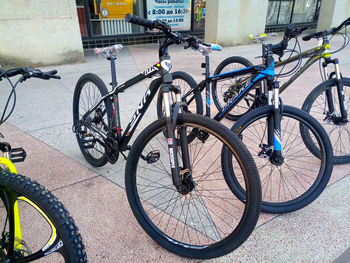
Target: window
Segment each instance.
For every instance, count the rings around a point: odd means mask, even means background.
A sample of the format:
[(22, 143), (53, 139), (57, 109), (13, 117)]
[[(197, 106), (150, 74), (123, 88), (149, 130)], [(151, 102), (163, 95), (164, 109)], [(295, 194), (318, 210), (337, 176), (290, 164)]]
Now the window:
[(267, 28), (271, 27), (275, 27), (281, 25), (286, 25), (290, 23), (303, 24), (317, 24), (318, 14), (321, 0), (269, 0), (267, 16), (266, 23)]

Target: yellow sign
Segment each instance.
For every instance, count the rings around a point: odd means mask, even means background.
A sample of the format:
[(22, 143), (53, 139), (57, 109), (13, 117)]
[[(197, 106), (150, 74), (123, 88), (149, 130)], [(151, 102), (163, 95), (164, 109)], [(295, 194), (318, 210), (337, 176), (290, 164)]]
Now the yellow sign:
[(133, 14), (133, 0), (95, 0), (94, 3), (95, 10), (95, 14), (98, 14), (100, 17), (100, 19), (107, 19), (124, 18), (127, 13)]

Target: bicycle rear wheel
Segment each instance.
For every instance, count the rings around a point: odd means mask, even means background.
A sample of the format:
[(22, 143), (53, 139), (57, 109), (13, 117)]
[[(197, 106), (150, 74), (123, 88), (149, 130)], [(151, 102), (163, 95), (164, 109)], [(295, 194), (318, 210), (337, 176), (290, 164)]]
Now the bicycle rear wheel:
[[(103, 141), (102, 136), (92, 129), (81, 124), (80, 121), (83, 115), (94, 106), (105, 95), (109, 93), (103, 81), (96, 75), (91, 73), (87, 73), (80, 77), (76, 85), (73, 97), (73, 122), (75, 126), (75, 131), (78, 144), (81, 151), (86, 160), (93, 166), (98, 167), (105, 165), (108, 160), (106, 156), (105, 148), (98, 141)], [(113, 119), (113, 108), (112, 103), (106, 100), (100, 104), (95, 111), (90, 114), (90, 126), (102, 133), (107, 134), (109, 128)]]
[[(252, 155), (254, 159), (258, 169), (262, 186), (262, 202), (261, 211), (269, 213), (285, 213), (294, 211), (302, 208), (314, 201), (322, 192), (326, 186), (330, 178), (333, 167), (333, 161), (332, 146), (326, 133), (320, 124), (306, 112), (293, 107), (284, 105), (281, 114), (281, 133), (282, 155), (284, 159), (283, 163), (279, 164), (274, 164), (270, 158), (273, 152), (273, 146), (269, 147), (268, 140), (268, 123), (267, 118), (273, 116), (274, 106), (269, 106), (261, 107), (250, 112), (237, 121), (232, 130), (244, 143)], [(232, 181), (231, 189), (239, 196), (241, 200), (244, 200), (244, 190), (241, 186), (242, 179), (237, 176), (232, 169), (230, 153), (224, 149), (222, 155), (223, 162), (226, 163), (224, 176), (230, 177), (234, 176), (235, 180)], [(318, 154), (316, 157), (305, 145), (304, 137), (302, 135), (301, 130), (307, 130), (318, 149)]]
[[(212, 94), (215, 105), (219, 111), (223, 111), (226, 105), (228, 104), (248, 86), (252, 81), (251, 74), (247, 74), (245, 75), (241, 75), (233, 78), (229, 78), (212, 82)], [(236, 121), (243, 115), (251, 109), (262, 106), (263, 102), (263, 96), (260, 100), (256, 100), (256, 95), (261, 94), (261, 85), (260, 83), (246, 95), (230, 112), (225, 115), (225, 117), (231, 120)], [(214, 73), (214, 75), (218, 75), (229, 72), (253, 66), (253, 64), (248, 60), (242, 57), (237, 56), (233, 56), (226, 59), (219, 64)], [(260, 91), (256, 90), (260, 89)]]
[[(350, 163), (350, 124), (349, 120), (350, 116), (349, 112), (350, 108), (350, 78), (343, 78), (345, 102), (345, 106), (347, 110), (348, 122), (344, 123), (341, 120), (340, 106), (338, 97), (337, 84), (336, 79), (331, 79), (324, 82), (319, 85), (313, 90), (311, 92), (305, 100), (303, 104), (302, 109), (314, 117), (323, 127), (326, 131), (332, 144), (335, 164)], [(311, 140), (308, 138), (310, 137), (308, 133), (304, 132), (306, 144), (310, 150), (316, 153), (318, 150)], [(326, 92), (331, 92), (334, 108), (334, 112), (330, 112), (327, 100)]]
[(82, 240), (77, 227), (68, 212), (52, 193), (36, 182), (22, 175), (10, 173), (0, 168), (0, 226), (2, 233), (0, 240), (0, 262), (31, 262), (39, 259), (45, 256), (45, 262), (87, 262), (86, 254)]
[[(129, 154), (126, 166), (125, 183), (129, 203), (136, 218), (145, 231), (157, 242), (165, 248), (172, 252), (185, 257), (206, 259), (221, 256), (230, 252), (238, 247), (247, 239), (257, 223), (260, 206), (260, 184), (255, 165), (247, 150), (237, 137), (232, 134), (226, 127), (215, 121), (203, 116), (183, 113), (178, 116), (175, 132), (176, 141), (179, 141), (179, 129), (186, 128), (187, 134), (196, 132), (196, 137), (188, 144), (191, 167), (190, 176), (182, 178), (183, 182), (190, 186), (190, 191), (186, 194), (180, 194), (173, 185), (168, 152), (168, 140), (163, 133), (166, 128), (166, 123), (164, 118), (155, 121), (142, 132), (135, 141)], [(232, 154), (235, 173), (243, 178), (245, 191), (245, 202), (241, 202), (232, 192), (226, 183), (232, 178), (224, 178), (222, 171), (222, 165), (220, 156), (222, 147), (227, 147)], [(177, 143), (179, 163), (180, 168), (182, 164), (180, 144)], [(159, 153), (158, 159), (148, 160), (154, 153)]]

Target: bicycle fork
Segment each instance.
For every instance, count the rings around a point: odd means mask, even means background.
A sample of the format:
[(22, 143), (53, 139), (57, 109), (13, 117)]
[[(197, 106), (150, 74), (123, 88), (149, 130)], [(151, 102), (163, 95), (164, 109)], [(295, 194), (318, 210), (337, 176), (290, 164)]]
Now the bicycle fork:
[[(179, 105), (174, 107), (174, 112), (171, 112), (169, 97), (169, 85), (163, 85), (163, 97), (165, 109), (165, 114), (167, 135), (168, 151), (170, 163), (172, 178), (173, 183), (179, 193), (184, 195), (188, 193), (193, 190), (194, 185), (192, 180), (188, 145), (188, 140), (187, 136), (186, 127), (179, 127), (178, 131), (179, 135), (179, 142), (178, 141), (175, 136), (176, 123), (177, 115), (177, 110), (182, 111), (180, 106), (181, 104), (181, 98), (180, 91), (176, 92), (177, 104)], [(182, 163), (183, 165), (182, 169), (180, 168), (178, 154), (178, 146), (182, 147), (181, 148)], [(177, 145), (178, 143), (181, 145)]]
[(273, 91), (273, 102), (272, 99), (272, 92), (267, 93), (269, 97), (268, 100), (270, 105), (273, 104), (274, 106), (273, 114), (267, 118), (267, 127), (268, 145), (270, 148), (273, 144), (273, 150), (269, 157), (271, 163), (278, 166), (283, 164), (284, 160), (282, 155), (281, 136), (281, 109), (282, 105), (280, 105), (279, 96), (279, 83), (275, 80)]
[(335, 109), (333, 101), (333, 95), (330, 89), (327, 89), (325, 92), (327, 100), (328, 108), (327, 119), (329, 114), (331, 114), (331, 120), (336, 124), (340, 124), (340, 125), (344, 124), (348, 122), (347, 115), (347, 109), (345, 101), (344, 88), (343, 80), (340, 73), (339, 67), (339, 63), (338, 59), (326, 59), (322, 64), (324, 72), (324, 76), (329, 79), (333, 78), (332, 77), (332, 74), (328, 76), (327, 67), (328, 64), (334, 64), (335, 68), (335, 72), (333, 74), (335, 74), (336, 78), (337, 89), (340, 112), (340, 116), (333, 116), (335, 111)]

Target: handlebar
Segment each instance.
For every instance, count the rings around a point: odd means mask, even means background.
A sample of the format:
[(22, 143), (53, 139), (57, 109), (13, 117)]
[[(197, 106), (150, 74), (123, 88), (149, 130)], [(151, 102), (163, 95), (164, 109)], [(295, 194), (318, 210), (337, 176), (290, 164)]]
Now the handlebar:
[(278, 44), (272, 45), (271, 49), (273, 53), (282, 57), (284, 53), (284, 51), (287, 47), (288, 46), (288, 42), (291, 38), (295, 38), (299, 36), (303, 31), (307, 29), (307, 27), (300, 28), (300, 29), (294, 26), (296, 25), (293, 24), (289, 24), (286, 29), (285, 32), (283, 39)]
[(167, 45), (176, 44), (180, 44), (186, 42), (188, 43), (188, 46), (185, 46), (185, 49), (191, 47), (195, 49), (199, 49), (199, 44), (203, 44), (205, 45), (207, 43), (203, 43), (200, 39), (195, 36), (187, 34), (183, 34), (179, 32), (172, 31), (171, 26), (165, 22), (158, 20), (153, 21), (136, 16), (137, 15), (126, 14), (125, 19), (125, 21), (131, 23), (146, 27), (146, 28), (153, 29), (157, 29), (165, 33), (166, 37), (166, 38), (172, 40), (169, 42), (167, 42)]
[(128, 22), (142, 26), (152, 29), (154, 28), (154, 21), (149, 20), (133, 15), (128, 13), (125, 17), (125, 21)]
[(339, 31), (345, 26), (345, 27), (349, 25), (350, 25), (350, 17), (345, 20), (337, 27), (335, 27), (328, 31), (326, 30), (321, 31), (311, 34), (307, 35), (302, 38), (304, 41), (308, 41), (313, 38), (315, 38), (317, 39), (330, 34), (334, 35), (335, 34)]
[(1, 71), (0, 69), (0, 81), (3, 76), (8, 77), (12, 77), (20, 74), (23, 76), (22, 77), (21, 81), (25, 81), (27, 79), (31, 78), (31, 77), (43, 79), (47, 80), (51, 78), (60, 79), (61, 79), (61, 77), (56, 75), (57, 74), (57, 70), (47, 71), (49, 72), (43, 72), (39, 69), (32, 68), (28, 67), (21, 67), (23, 68), (18, 68), (10, 69), (6, 71)]

